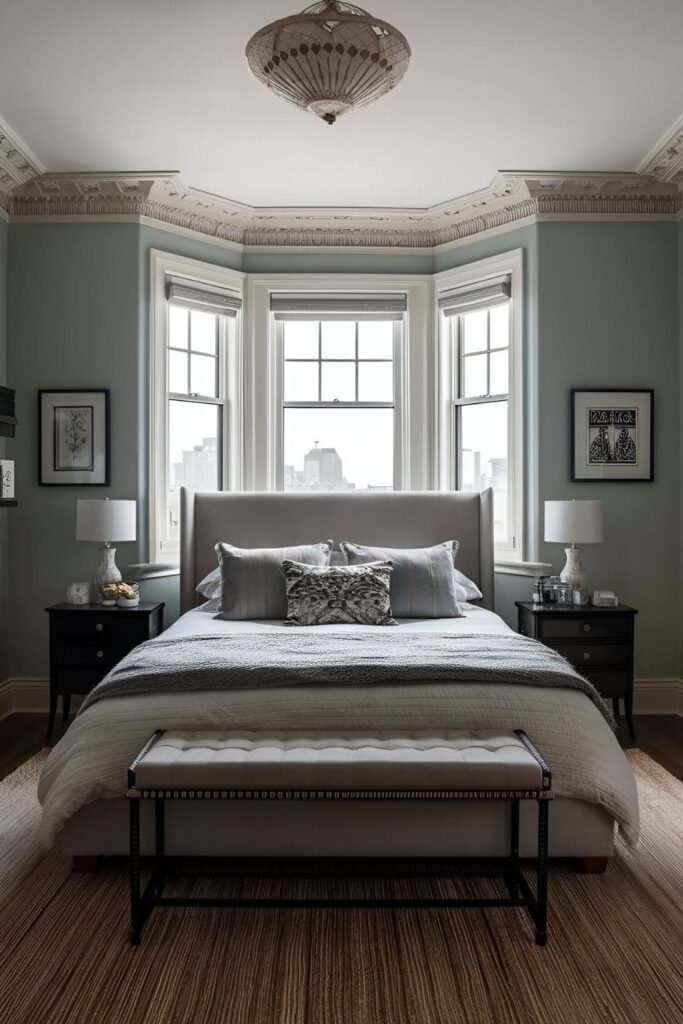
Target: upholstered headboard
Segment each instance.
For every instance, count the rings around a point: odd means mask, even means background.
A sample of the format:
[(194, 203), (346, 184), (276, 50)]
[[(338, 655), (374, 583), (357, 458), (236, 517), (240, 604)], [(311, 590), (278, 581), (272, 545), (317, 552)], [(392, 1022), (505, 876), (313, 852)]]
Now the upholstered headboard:
[(270, 492), (193, 492), (183, 488), (181, 495), (181, 611), (186, 612), (199, 603), (194, 587), (218, 565), (214, 547), (219, 540), (243, 547), (291, 546), (333, 539), (336, 546), (342, 540), (393, 547), (421, 547), (456, 538), (461, 544), (455, 565), (477, 584), (483, 593), (482, 606), (493, 609), (493, 555), (492, 492), (364, 492), (313, 494)]

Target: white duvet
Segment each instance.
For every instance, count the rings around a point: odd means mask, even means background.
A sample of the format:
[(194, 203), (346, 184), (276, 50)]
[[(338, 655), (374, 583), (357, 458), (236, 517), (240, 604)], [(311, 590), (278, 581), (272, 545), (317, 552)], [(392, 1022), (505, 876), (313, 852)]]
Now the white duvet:
[[(48, 758), (41, 775), (38, 794), (43, 810), (41, 836), (49, 846), (63, 826), (84, 804), (98, 799), (121, 797), (126, 791), (126, 769), (155, 729), (194, 730), (268, 730), (353, 732), (379, 730), (524, 728), (551, 766), (555, 794), (602, 805), (617, 822), (628, 842), (636, 842), (639, 826), (637, 795), (632, 771), (609, 725), (587, 696), (573, 689), (467, 683), (417, 682), (344, 686), (307, 684), (272, 688), (140, 695), (103, 699), (78, 716)], [(239, 631), (259, 633), (293, 629), (278, 622), (228, 622), (200, 609), (186, 613), (163, 634), (165, 638)], [(464, 619), (403, 620), (393, 629), (410, 632), (497, 633), (512, 632), (497, 615), (479, 608), (468, 608)], [(325, 632), (376, 628), (336, 625), (295, 628), (315, 631), (323, 639)]]

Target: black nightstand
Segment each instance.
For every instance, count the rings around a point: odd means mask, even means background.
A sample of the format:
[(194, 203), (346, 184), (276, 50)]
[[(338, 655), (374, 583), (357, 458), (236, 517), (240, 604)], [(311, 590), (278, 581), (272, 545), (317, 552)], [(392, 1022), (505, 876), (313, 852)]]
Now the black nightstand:
[(562, 654), (585, 677), (593, 684), (603, 697), (612, 698), (615, 716), (619, 715), (619, 702), (622, 697), (630, 736), (635, 737), (632, 717), (633, 701), (634, 623), (637, 610), (625, 605), (607, 608), (590, 605), (553, 605), (530, 602), (516, 602), (518, 610), (518, 632), (538, 640)]
[(50, 617), (50, 709), (48, 729), (48, 743), (52, 736), (57, 709), (58, 697), (62, 696), (64, 722), (69, 717), (71, 694), (86, 694), (130, 651), (145, 640), (155, 637), (163, 631), (163, 603), (141, 603), (136, 608), (105, 607), (100, 604), (76, 605), (61, 602), (46, 609)]

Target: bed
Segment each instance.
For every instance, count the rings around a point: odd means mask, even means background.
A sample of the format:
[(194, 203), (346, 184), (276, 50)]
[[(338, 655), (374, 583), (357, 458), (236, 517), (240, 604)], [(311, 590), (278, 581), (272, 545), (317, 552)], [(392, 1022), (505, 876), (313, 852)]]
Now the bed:
[[(46, 761), (38, 792), (43, 808), (42, 836), (47, 844), (59, 839), (69, 853), (80, 856), (121, 853), (127, 850), (126, 768), (154, 729), (267, 732), (435, 732), (441, 729), (525, 729), (551, 763), (557, 797), (551, 810), (551, 857), (603, 858), (612, 855), (615, 821), (629, 842), (638, 838), (638, 805), (633, 775), (610, 726), (594, 702), (578, 690), (520, 684), (417, 679), (348, 684), (291, 683), (272, 687), (133, 693), (101, 699), (80, 714)], [(402, 620), (394, 627), (378, 627), (387, 635), (424, 644), (424, 636), (452, 636), (454, 646), (463, 635), (514, 641), (513, 633), (493, 611), (492, 494), (379, 492), (305, 495), (276, 493), (214, 494), (183, 492), (181, 507), (181, 617), (158, 639), (167, 642), (189, 638), (199, 646), (236, 639), (292, 635), (280, 621), (222, 621), (200, 606), (195, 587), (216, 566), (214, 545), (221, 540), (244, 548), (304, 544), (328, 538), (397, 547), (422, 547), (453, 538), (460, 540), (457, 567), (478, 585), (484, 597), (461, 618)], [(336, 805), (274, 806), (177, 805), (167, 823), (167, 849), (170, 854), (309, 856), (496, 856), (506, 854), (507, 822), (503, 809), (492, 805)], [(324, 649), (326, 635), (374, 628), (356, 626), (294, 627)], [(532, 820), (521, 819), (521, 853), (531, 853), (535, 837)], [(151, 838), (151, 821), (143, 821), (143, 850)]]

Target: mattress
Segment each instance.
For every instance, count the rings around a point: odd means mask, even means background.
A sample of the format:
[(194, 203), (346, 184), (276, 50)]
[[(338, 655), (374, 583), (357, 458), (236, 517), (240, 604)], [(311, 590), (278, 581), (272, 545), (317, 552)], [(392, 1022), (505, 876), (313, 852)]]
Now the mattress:
[[(42, 839), (49, 845), (71, 817), (92, 802), (120, 798), (126, 791), (126, 769), (155, 729), (192, 731), (211, 730), (317, 732), (326, 731), (340, 735), (454, 729), (525, 729), (551, 765), (556, 795), (596, 805), (617, 821), (628, 841), (635, 841), (638, 834), (638, 803), (632, 771), (605, 718), (586, 695), (576, 690), (507, 684), (409, 681), (351, 685), (296, 684), (274, 688), (156, 693), (104, 698), (79, 715), (47, 759), (39, 785), (39, 798), (43, 806)], [(203, 608), (186, 613), (163, 634), (163, 638), (239, 633), (259, 633), (298, 630), (314, 631), (323, 644), (326, 631), (347, 631), (389, 628), (348, 625), (293, 627), (270, 621), (242, 622), (219, 620)], [(485, 609), (470, 607), (462, 619), (402, 620), (391, 631), (503, 634), (512, 632), (498, 616)]]

